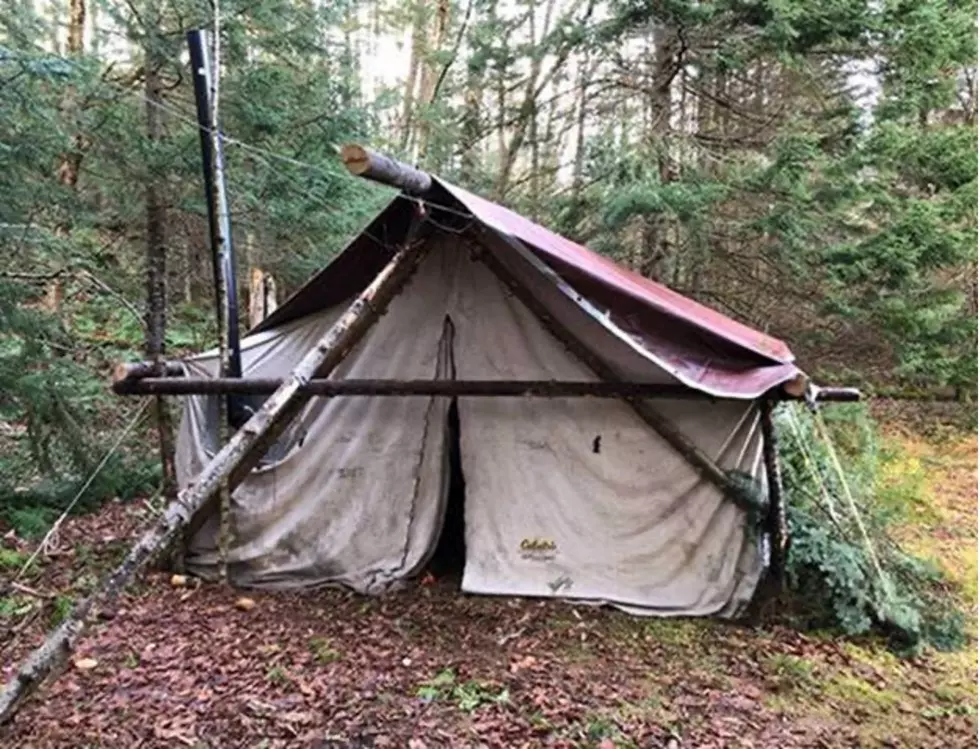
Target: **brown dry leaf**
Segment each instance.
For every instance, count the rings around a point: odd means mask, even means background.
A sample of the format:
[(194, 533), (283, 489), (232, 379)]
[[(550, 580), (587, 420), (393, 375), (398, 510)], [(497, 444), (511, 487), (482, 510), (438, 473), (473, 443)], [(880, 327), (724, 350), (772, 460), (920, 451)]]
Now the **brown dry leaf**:
[(171, 578), (170, 582), (173, 587), (182, 587), (186, 586), (187, 582), (187, 577), (183, 575), (178, 574), (174, 574)]
[(98, 661), (95, 658), (78, 658), (74, 661), (74, 665), (78, 670), (87, 671), (93, 669), (98, 665)]
[(255, 602), (253, 599), (246, 597), (239, 597), (235, 603), (235, 607), (243, 611), (248, 611), (252, 610), (255, 606)]
[(311, 696), (315, 694), (315, 690), (304, 681), (300, 679), (296, 679), (296, 684), (301, 693), (307, 696)]
[(533, 656), (528, 655), (518, 661), (513, 662), (510, 666), (510, 673), (516, 673), (521, 670), (534, 666), (538, 660)]

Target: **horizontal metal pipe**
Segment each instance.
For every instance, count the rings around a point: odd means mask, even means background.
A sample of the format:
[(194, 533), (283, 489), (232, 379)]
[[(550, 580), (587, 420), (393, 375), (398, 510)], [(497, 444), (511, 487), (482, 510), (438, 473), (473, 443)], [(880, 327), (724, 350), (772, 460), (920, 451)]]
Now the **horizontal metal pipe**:
[[(682, 385), (645, 383), (535, 380), (525, 381), (501, 380), (387, 380), (352, 379), (347, 380), (313, 379), (299, 389), (302, 393), (321, 396), (395, 396), (588, 397), (611, 398), (632, 397), (690, 399), (716, 399), (711, 395)], [(275, 378), (145, 377), (118, 381), (112, 387), (120, 395), (267, 394), (274, 393), (283, 381)], [(833, 400), (842, 395), (844, 400), (854, 400), (852, 391), (828, 391), (822, 391), (823, 400)]]

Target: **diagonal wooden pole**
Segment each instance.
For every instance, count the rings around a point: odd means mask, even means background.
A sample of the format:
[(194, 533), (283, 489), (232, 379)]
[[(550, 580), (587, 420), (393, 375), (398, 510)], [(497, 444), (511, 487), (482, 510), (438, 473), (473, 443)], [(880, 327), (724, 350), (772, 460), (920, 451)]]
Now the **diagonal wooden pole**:
[[(540, 260), (520, 241), (489, 228), (478, 229), (475, 239), (483, 250), (477, 256), (514, 294), (567, 349), (604, 381), (620, 382), (623, 378), (582, 343), (573, 331), (552, 315), (529, 287), (499, 259), (493, 250), (494, 245), (505, 245), (525, 262), (551, 278), (557, 287), (565, 294), (574, 298), (574, 293), (558, 275)], [(642, 397), (629, 396), (624, 399), (647, 424), (706, 479), (717, 486), (725, 496), (747, 511), (757, 510), (751, 497), (729, 477), (725, 471), (668, 419), (663, 416)]]
[(374, 280), (295, 368), (288, 378), (217, 454), (188, 487), (184, 489), (130, 551), (122, 564), (103, 580), (92, 594), (73, 608), (69, 615), (24, 662), (0, 694), (0, 724), (8, 721), (25, 698), (70, 654), (85, 631), (89, 618), (97, 606), (111, 604), (132, 577), (158, 550), (168, 546), (193, 515), (201, 510), (226, 481), (232, 490), (241, 482), (311, 397), (303, 388), (309, 380), (328, 375), (365, 334), (411, 277), (425, 253), (426, 244), (419, 240), (424, 214), (420, 203), (417, 214), (408, 230), (405, 242)]

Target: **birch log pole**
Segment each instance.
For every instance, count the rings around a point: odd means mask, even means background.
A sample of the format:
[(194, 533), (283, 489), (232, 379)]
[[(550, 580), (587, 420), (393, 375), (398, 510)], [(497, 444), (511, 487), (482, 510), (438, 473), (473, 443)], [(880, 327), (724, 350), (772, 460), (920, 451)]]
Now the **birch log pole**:
[(134, 574), (161, 548), (172, 542), (188, 521), (226, 482), (232, 489), (238, 485), (310, 398), (302, 389), (310, 379), (327, 376), (357, 343), (408, 281), (425, 252), (425, 244), (416, 240), (421, 224), (422, 208), (409, 229), (406, 241), (376, 278), (357, 298), (340, 318), (300, 362), (285, 381), (249, 420), (222, 448), (189, 486), (185, 488), (130, 551), (120, 566), (101, 582), (92, 595), (77, 605), (67, 617), (22, 664), (0, 694), (0, 724), (7, 722), (22, 702), (72, 651), (87, 627), (88, 619), (97, 606), (111, 604)]

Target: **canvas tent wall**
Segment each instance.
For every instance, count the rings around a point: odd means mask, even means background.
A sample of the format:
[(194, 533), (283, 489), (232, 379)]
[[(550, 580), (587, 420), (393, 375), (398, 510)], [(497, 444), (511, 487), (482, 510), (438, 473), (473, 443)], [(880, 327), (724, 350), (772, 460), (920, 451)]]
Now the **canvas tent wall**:
[[(557, 596), (611, 602), (643, 613), (734, 615), (750, 597), (765, 565), (764, 550), (746, 515), (663, 441), (624, 403), (604, 399), (459, 399), (463, 467), (467, 490), (465, 592)], [(656, 407), (724, 468), (740, 470), (764, 486), (756, 395), (798, 373), (792, 365), (715, 336), (677, 336), (691, 324), (663, 314), (660, 328), (646, 334), (627, 331), (628, 315), (599, 313), (552, 274), (510, 250), (507, 241), (466, 242), (455, 232), (435, 231), (423, 265), (386, 313), (331, 377), (594, 380), (594, 374), (575, 358), (475, 255), (489, 251), (529, 285), (547, 310), (618, 374), (635, 381), (694, 384), (737, 383), (740, 398), (715, 401), (656, 401)], [(279, 453), (250, 475), (234, 494), (234, 545), (229, 556), (231, 577), (237, 584), (267, 587), (341, 583), (365, 592), (379, 592), (418, 572), (433, 550), (443, 518), (447, 490), (446, 397), (312, 399), (279, 443)], [(246, 376), (284, 376), (345, 307), (343, 296), (311, 295), (317, 280), (244, 342), (243, 363)], [(191, 481), (213, 450), (208, 396), (189, 397), (180, 431), (178, 461), (181, 482)], [(216, 566), (216, 518), (202, 525), (190, 543), (188, 563), (195, 572), (212, 575)], [(187, 361), (190, 373), (214, 375), (218, 364), (212, 352)], [(372, 231), (354, 243), (367, 266)], [(351, 247), (331, 267), (355, 267)], [(491, 226), (495, 240), (507, 239)]]

